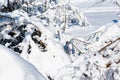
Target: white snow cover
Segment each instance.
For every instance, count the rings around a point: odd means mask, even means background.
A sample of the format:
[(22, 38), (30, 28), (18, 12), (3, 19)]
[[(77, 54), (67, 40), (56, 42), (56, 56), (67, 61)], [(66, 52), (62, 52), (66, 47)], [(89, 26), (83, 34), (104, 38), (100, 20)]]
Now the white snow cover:
[[(94, 51), (98, 51), (100, 49), (104, 46), (111, 42), (111, 41), (115, 41), (116, 39), (120, 38), (120, 30), (119, 23), (117, 24), (108, 24), (101, 27), (97, 30), (89, 35), (89, 41), (91, 39), (90, 43), (92, 44), (89, 46), (90, 50)], [(98, 42), (97, 40), (98, 38)]]
[[(20, 24), (25, 21), (32, 23), (27, 25), (28, 34), (26, 34), (24, 40), (19, 44), (23, 44), (24, 49), (20, 56), (15, 54), (15, 53), (2, 46), (0, 46), (1, 53), (0, 54), (0, 80), (45, 80), (45, 78), (41, 75), (43, 75), (49, 80), (102, 80), (120, 80), (120, 75), (119, 77), (120, 71), (120, 57), (119, 59), (120, 53), (120, 26), (119, 28), (120, 23), (114, 23), (102, 26), (102, 27), (98, 25), (100, 27), (97, 31), (96, 29), (99, 27), (92, 27), (87, 25), (83, 27), (78, 25), (68, 26), (63, 34), (61, 27), (63, 27), (66, 19), (64, 19), (68, 17), (68, 14), (71, 16), (77, 18), (84, 17), (86, 17), (81, 14), (80, 15), (76, 15), (76, 8), (74, 12), (74, 9), (73, 12), (75, 14), (71, 15), (71, 8), (69, 12), (67, 14), (66, 9), (64, 12), (64, 6), (63, 6), (59, 8), (59, 5), (57, 5), (47, 11), (41, 15), (39, 14), (33, 16), (29, 16), (28, 13), (22, 10), (16, 10), (10, 13), (8, 13), (9, 15), (16, 19), (16, 24)], [(36, 26), (42, 33), (41, 37), (36, 36), (34, 36), (43, 41), (47, 44), (47, 50), (46, 52), (42, 52), (38, 46), (34, 43), (32, 39), (31, 34), (33, 30), (31, 29)], [(72, 47), (73, 43), (75, 48), (77, 48), (74, 54), (65, 53), (64, 49), (63, 48), (65, 44), (66, 41), (70, 41), (71, 39), (71, 49)], [(89, 1), (93, 2), (90, 0), (74, 0), (70, 2), (75, 2), (79, 5), (80, 4), (76, 2), (84, 2), (84, 1), (88, 3)], [(9, 38), (11, 36), (5, 35), (5, 31), (1, 31), (1, 34), (3, 34), (5, 39)], [(31, 53), (29, 54), (27, 53), (28, 45), (31, 44)], [(80, 53), (78, 56), (78, 50), (84, 53), (84, 54)], [(101, 17), (96, 17), (95, 20), (99, 19)], [(30, 62), (30, 63), (27, 62), (25, 60), (21, 59), (23, 58)], [(59, 40), (56, 36), (57, 34), (60, 38)], [(91, 13), (95, 10), (96, 13), (96, 9), (92, 8), (93, 10)], [(36, 68), (35, 68), (29, 63), (33, 64)], [(43, 16), (43, 20), (39, 18)], [(93, 23), (101, 23), (97, 21)], [(66, 0), (67, 3), (71, 0)], [(104, 7), (100, 7), (101, 10)], [(88, 34), (90, 34), (86, 37), (84, 37)], [(104, 18), (102, 21), (105, 22)], [(70, 8), (68, 5), (67, 8)], [(94, 0), (93, 1), (97, 1), (98, 0)], [(60, 14), (57, 13), (62, 13)], [(68, 20), (69, 22), (69, 17)]]
[(30, 40), (30, 41), (32, 45), (31, 54), (27, 56), (25, 54), (22, 54), (26, 56), (24, 57), (28, 57), (28, 58), (27, 60), (31, 63), (35, 65), (40, 72), (41, 70), (41, 72), (45, 77), (46, 75), (49, 76), (49, 75), (53, 77), (57, 75), (57, 74), (63, 66), (64, 66), (71, 63), (70, 59), (69, 58), (65, 52), (64, 51), (62, 46), (57, 43), (53, 40), (51, 40), (51, 39), (47, 41), (47, 45), (48, 43), (47, 47), (48, 51), (46, 52), (41, 52), (40, 49), (35, 45), (37, 44), (34, 44), (30, 37), (27, 37), (26, 40)]
[(46, 80), (34, 66), (20, 57), (20, 56), (15, 53), (7, 48), (1, 45), (0, 46), (0, 80)]

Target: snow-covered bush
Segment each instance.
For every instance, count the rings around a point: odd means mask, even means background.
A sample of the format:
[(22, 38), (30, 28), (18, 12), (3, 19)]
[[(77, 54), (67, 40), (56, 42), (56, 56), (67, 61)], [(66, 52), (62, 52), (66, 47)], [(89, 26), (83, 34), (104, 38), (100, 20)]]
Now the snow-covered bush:
[[(41, 21), (41, 18), (33, 16), (29, 16), (29, 15), (30, 14), (23, 10), (16, 10), (10, 13), (1, 13), (1, 17), (0, 18), (1, 22), (0, 35), (0, 44), (1, 44), (11, 49), (16, 52), (23, 58), (27, 60), (31, 63), (36, 66), (38, 70), (42, 72), (43, 75), (47, 77), (47, 76), (51, 76), (52, 79), (56, 74), (58, 70), (59, 69), (65, 65), (69, 63), (70, 63), (69, 57), (67, 56), (62, 48), (62, 46), (55, 42), (53, 37), (52, 35), (47, 28), (47, 27), (44, 26)], [(49, 65), (49, 67), (47, 66), (45, 65)], [(58, 46), (55, 46), (56, 45)]]
[(0, 9), (0, 12), (11, 12), (22, 7), (20, 6), (22, 5), (20, 1), (19, 0), (15, 0), (13, 1), (7, 0), (6, 4), (3, 4)]
[[(5, 10), (2, 6), (1, 12), (8, 12), (6, 13), (0, 13), (0, 44), (1, 44), (9, 48), (18, 53), (23, 58), (27, 60), (31, 63), (36, 66), (39, 71), (49, 80), (103, 80), (119, 80), (120, 68), (119, 66), (120, 62), (120, 29), (119, 25), (120, 25), (119, 21), (115, 21), (115, 23), (113, 24), (106, 25), (101, 27), (84, 38), (77, 38), (79, 35), (80, 30), (86, 29), (87, 32), (88, 24), (89, 25), (86, 18), (83, 13), (78, 11), (78, 9), (77, 9), (70, 4), (67, 3), (63, 4), (59, 4), (59, 0), (30, 0), (28, 1), (26, 0), (22, 2), (21, 1), (18, 8), (18, 6), (19, 1), (17, 4), (13, 6), (14, 1), (8, 4), (7, 3)], [(15, 7), (14, 10), (11, 6)], [(77, 31), (72, 33), (73, 30)], [(72, 34), (70, 34), (66, 32), (70, 32)], [(74, 34), (78, 34), (75, 37)], [(87, 27), (83, 27), (83, 26), (87, 26)]]
[[(0, 44), (4, 45), (14, 50), (15, 52), (22, 53), (22, 52), (24, 48), (24, 47), (28, 46), (28, 49), (27, 50), (30, 55), (30, 52), (32, 51), (29, 51), (31, 47), (31, 44), (29, 40), (29, 44), (24, 44), (22, 43), (26, 41), (26, 37), (29, 35), (32, 41), (38, 46), (39, 46), (39, 47), (42, 51), (46, 51), (46, 43), (43, 42), (40, 38), (42, 34), (42, 32), (34, 25), (30, 23), (20, 23), (18, 24), (11, 20), (13, 19), (14, 21), (14, 18), (12, 18), (8, 17), (4, 15), (4, 16), (0, 16), (2, 17), (0, 18), (2, 22), (3, 17), (5, 18), (4, 19), (2, 23), (1, 23), (2, 25), (1, 24), (2, 28), (0, 29), (0, 33), (1, 37), (0, 40)], [(8, 21), (8, 23), (5, 23), (5, 21)]]
[[(110, 24), (100, 27), (101, 28), (97, 30), (89, 35), (83, 40), (76, 39), (78, 40), (73, 39), (73, 42), (76, 47), (74, 47), (78, 49), (82, 52), (80, 56), (72, 56), (74, 57), (73, 62), (72, 64), (66, 66), (59, 72), (59, 76), (57, 76), (57, 79), (59, 80), (66, 79), (66, 78), (70, 80), (118, 80), (120, 79), (119, 75), (120, 71), (120, 66), (119, 68), (120, 60), (119, 56), (120, 54), (120, 30), (119, 23), (113, 23), (115, 24)], [(79, 43), (76, 42), (79, 40)], [(64, 76), (61, 75), (65, 74), (64, 75)], [(76, 52), (75, 54), (77, 54)], [(96, 39), (97, 38), (99, 39)], [(64, 72), (66, 73), (63, 73)], [(61, 74), (62, 73), (64, 74)]]
[(76, 7), (75, 9), (72, 5), (68, 4), (58, 4), (58, 5), (51, 8), (44, 14), (46, 14), (45, 17), (49, 18), (50, 23), (49, 24), (52, 22), (52, 25), (56, 26), (54, 27), (68, 28), (71, 26), (79, 25), (80, 26), (87, 26), (88, 24), (87, 20), (81, 11), (81, 13), (79, 13), (79, 12)]

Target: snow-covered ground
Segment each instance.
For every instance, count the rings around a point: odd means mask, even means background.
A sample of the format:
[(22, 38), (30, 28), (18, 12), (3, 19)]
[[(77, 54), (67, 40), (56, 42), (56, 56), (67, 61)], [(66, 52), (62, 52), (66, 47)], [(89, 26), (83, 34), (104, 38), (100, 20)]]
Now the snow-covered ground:
[[(99, 3), (98, 0), (60, 0), (61, 3), (47, 2), (46, 4), (45, 0), (37, 0), (34, 2), (29, 4), (27, 2), (19, 8), (19, 7), (12, 11), (8, 9), (12, 7), (2, 7), (3, 11), (4, 12), (0, 12), (0, 27), (1, 25), (0, 32), (0, 44), (1, 42), (0, 49), (1, 53), (0, 54), (0, 80), (9, 80), (7, 79), (14, 80), (52, 80), (120, 80), (119, 73), (120, 75), (120, 67), (118, 67), (120, 62), (119, 54), (120, 44), (120, 29), (119, 25), (120, 25), (117, 14), (118, 8), (117, 6), (108, 0), (102, 3)], [(7, 0), (1, 0), (0, 2), (5, 5), (4, 1), (6, 2)], [(13, 50), (13, 51), (7, 49), (9, 48)], [(2, 45), (6, 46), (7, 47), (3, 47)], [(51, 0), (49, 1), (55, 1)]]
[(96, 12), (86, 12), (85, 15), (87, 16), (88, 20), (91, 24), (92, 25), (97, 27), (100, 26), (110, 23), (114, 22), (111, 20), (118, 19), (117, 14), (117, 12), (113, 11), (106, 11), (98, 12), (100, 11)]
[[(97, 26), (101, 26), (112, 22), (113, 19), (118, 19), (117, 16), (117, 10), (118, 12), (119, 8), (109, 0), (104, 2), (104, 3), (98, 3), (98, 4), (95, 2), (91, 0), (79, 1), (80, 0), (73, 2), (70, 3), (72, 4), (80, 9), (81, 12), (82, 10), (85, 14), (85, 15), (90, 23), (92, 24), (90, 25)], [(99, 0), (97, 1), (99, 2)]]
[(30, 63), (26, 61), (14, 52), (5, 47), (1, 45), (0, 46), (0, 52), (1, 50), (0, 55), (0, 80), (46, 80), (36, 68)]
[(71, 4), (77, 7), (80, 11), (80, 12), (84, 12), (84, 14), (87, 18), (89, 23), (90, 23), (91, 26), (87, 27), (88, 28), (83, 27), (83, 28), (76, 27), (69, 29), (70, 30), (66, 33), (69, 35), (71, 35), (75, 37), (75, 38), (78, 37), (84, 37), (90, 33), (98, 29), (102, 26), (110, 23), (113, 23), (113, 20), (117, 20), (118, 19), (117, 12), (119, 9), (118, 7), (109, 0), (103, 3), (95, 4), (97, 3), (91, 0), (82, 0), (78, 1), (80, 0), (74, 0), (76, 1), (71, 1)]

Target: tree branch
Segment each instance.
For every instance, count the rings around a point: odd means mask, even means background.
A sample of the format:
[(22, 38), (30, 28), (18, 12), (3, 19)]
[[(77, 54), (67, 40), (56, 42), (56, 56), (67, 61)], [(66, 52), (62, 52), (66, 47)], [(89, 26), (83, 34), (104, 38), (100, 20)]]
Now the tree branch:
[(107, 47), (120, 40), (120, 37), (115, 40), (116, 41), (111, 42), (105, 46), (103, 47), (99, 50), (98, 49), (98, 53), (99, 53), (107, 48)]

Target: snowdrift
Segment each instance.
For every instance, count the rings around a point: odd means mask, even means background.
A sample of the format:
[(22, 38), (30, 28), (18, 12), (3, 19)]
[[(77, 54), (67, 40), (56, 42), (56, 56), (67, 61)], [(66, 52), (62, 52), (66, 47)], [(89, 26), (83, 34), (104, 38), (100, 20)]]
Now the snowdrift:
[(20, 56), (15, 53), (7, 48), (1, 45), (0, 46), (0, 52), (1, 50), (0, 57), (0, 80), (46, 80), (34, 66), (20, 57)]

